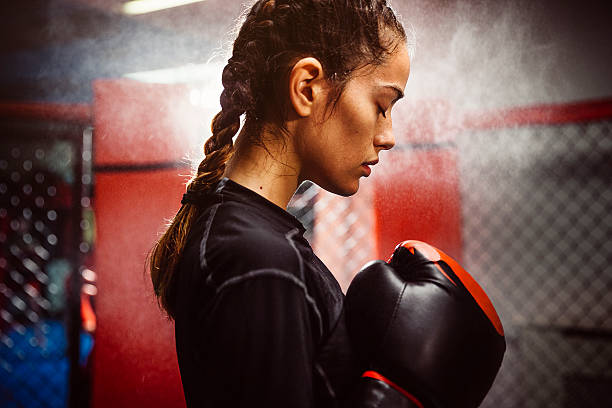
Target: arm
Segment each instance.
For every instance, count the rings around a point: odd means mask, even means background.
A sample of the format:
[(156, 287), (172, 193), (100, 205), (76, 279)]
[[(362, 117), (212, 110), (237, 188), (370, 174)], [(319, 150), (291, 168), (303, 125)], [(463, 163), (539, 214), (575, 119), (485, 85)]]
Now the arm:
[(250, 277), (223, 285), (207, 320), (202, 362), (208, 381), (204, 384), (207, 403), (212, 407), (222, 406), (243, 407), (261, 406), (274, 407), (313, 407), (312, 365), (314, 349), (313, 326), (317, 321), (303, 287), (288, 274), (283, 275), (281, 271), (262, 271)]

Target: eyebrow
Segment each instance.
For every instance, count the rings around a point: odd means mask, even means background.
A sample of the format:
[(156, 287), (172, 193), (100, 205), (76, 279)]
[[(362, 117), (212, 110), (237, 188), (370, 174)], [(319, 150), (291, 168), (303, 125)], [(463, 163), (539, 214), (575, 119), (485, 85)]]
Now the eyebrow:
[(387, 88), (391, 89), (395, 91), (397, 95), (395, 99), (391, 102), (394, 103), (405, 96), (402, 90), (396, 86), (394, 85), (384, 85), (383, 88)]

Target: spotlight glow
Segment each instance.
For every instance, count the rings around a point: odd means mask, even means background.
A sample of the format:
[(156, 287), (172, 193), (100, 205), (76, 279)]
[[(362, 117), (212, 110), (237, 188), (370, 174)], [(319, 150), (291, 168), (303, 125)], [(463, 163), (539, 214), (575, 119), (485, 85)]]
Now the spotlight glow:
[(214, 82), (221, 83), (221, 75), (224, 65), (217, 63), (205, 63), (203, 64), (191, 64), (175, 67), (145, 71), (129, 73), (124, 74), (125, 77), (143, 82), (172, 84), (179, 83)]
[(185, 5), (205, 1), (203, 0), (134, 0), (123, 4), (121, 9), (124, 14), (131, 15), (136, 15), (149, 13), (165, 9), (177, 7)]

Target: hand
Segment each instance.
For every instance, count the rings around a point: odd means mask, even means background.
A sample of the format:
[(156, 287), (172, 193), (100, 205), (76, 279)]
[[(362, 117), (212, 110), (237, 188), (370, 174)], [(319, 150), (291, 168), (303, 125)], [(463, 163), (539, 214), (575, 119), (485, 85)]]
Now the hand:
[(356, 276), (348, 289), (345, 306), (348, 332), (364, 370), (364, 375), (356, 391), (354, 405), (365, 407), (372, 406), (399, 406), (398, 397), (406, 407), (474, 408), (479, 405), (490, 388), (499, 369), (505, 350), (505, 341), (502, 324), (490, 300), (480, 286), (458, 263), (438, 249), (420, 241), (405, 241), (397, 246), (389, 262), (375, 261), (365, 266)]

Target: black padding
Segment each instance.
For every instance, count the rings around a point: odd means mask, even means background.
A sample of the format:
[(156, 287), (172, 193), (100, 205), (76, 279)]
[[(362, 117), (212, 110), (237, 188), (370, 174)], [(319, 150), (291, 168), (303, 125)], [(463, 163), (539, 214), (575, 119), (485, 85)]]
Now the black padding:
[(501, 364), (505, 348), (505, 338), (499, 335), (485, 314), (457, 278), (458, 284), (454, 284), (430, 261), (416, 250), (413, 255), (405, 248), (399, 248), (396, 252), (399, 256), (391, 261), (392, 266), (381, 261), (372, 262), (364, 267), (357, 275), (348, 289), (346, 299), (346, 314), (348, 331), (363, 368), (376, 371), (414, 395), (428, 407), (445, 408), (475, 408), (481, 403), (492, 384)]
[(356, 386), (355, 390), (349, 403), (345, 407), (358, 408), (382, 408), (386, 407), (401, 408), (420, 408), (416, 404), (386, 383), (372, 378), (361, 378)]

